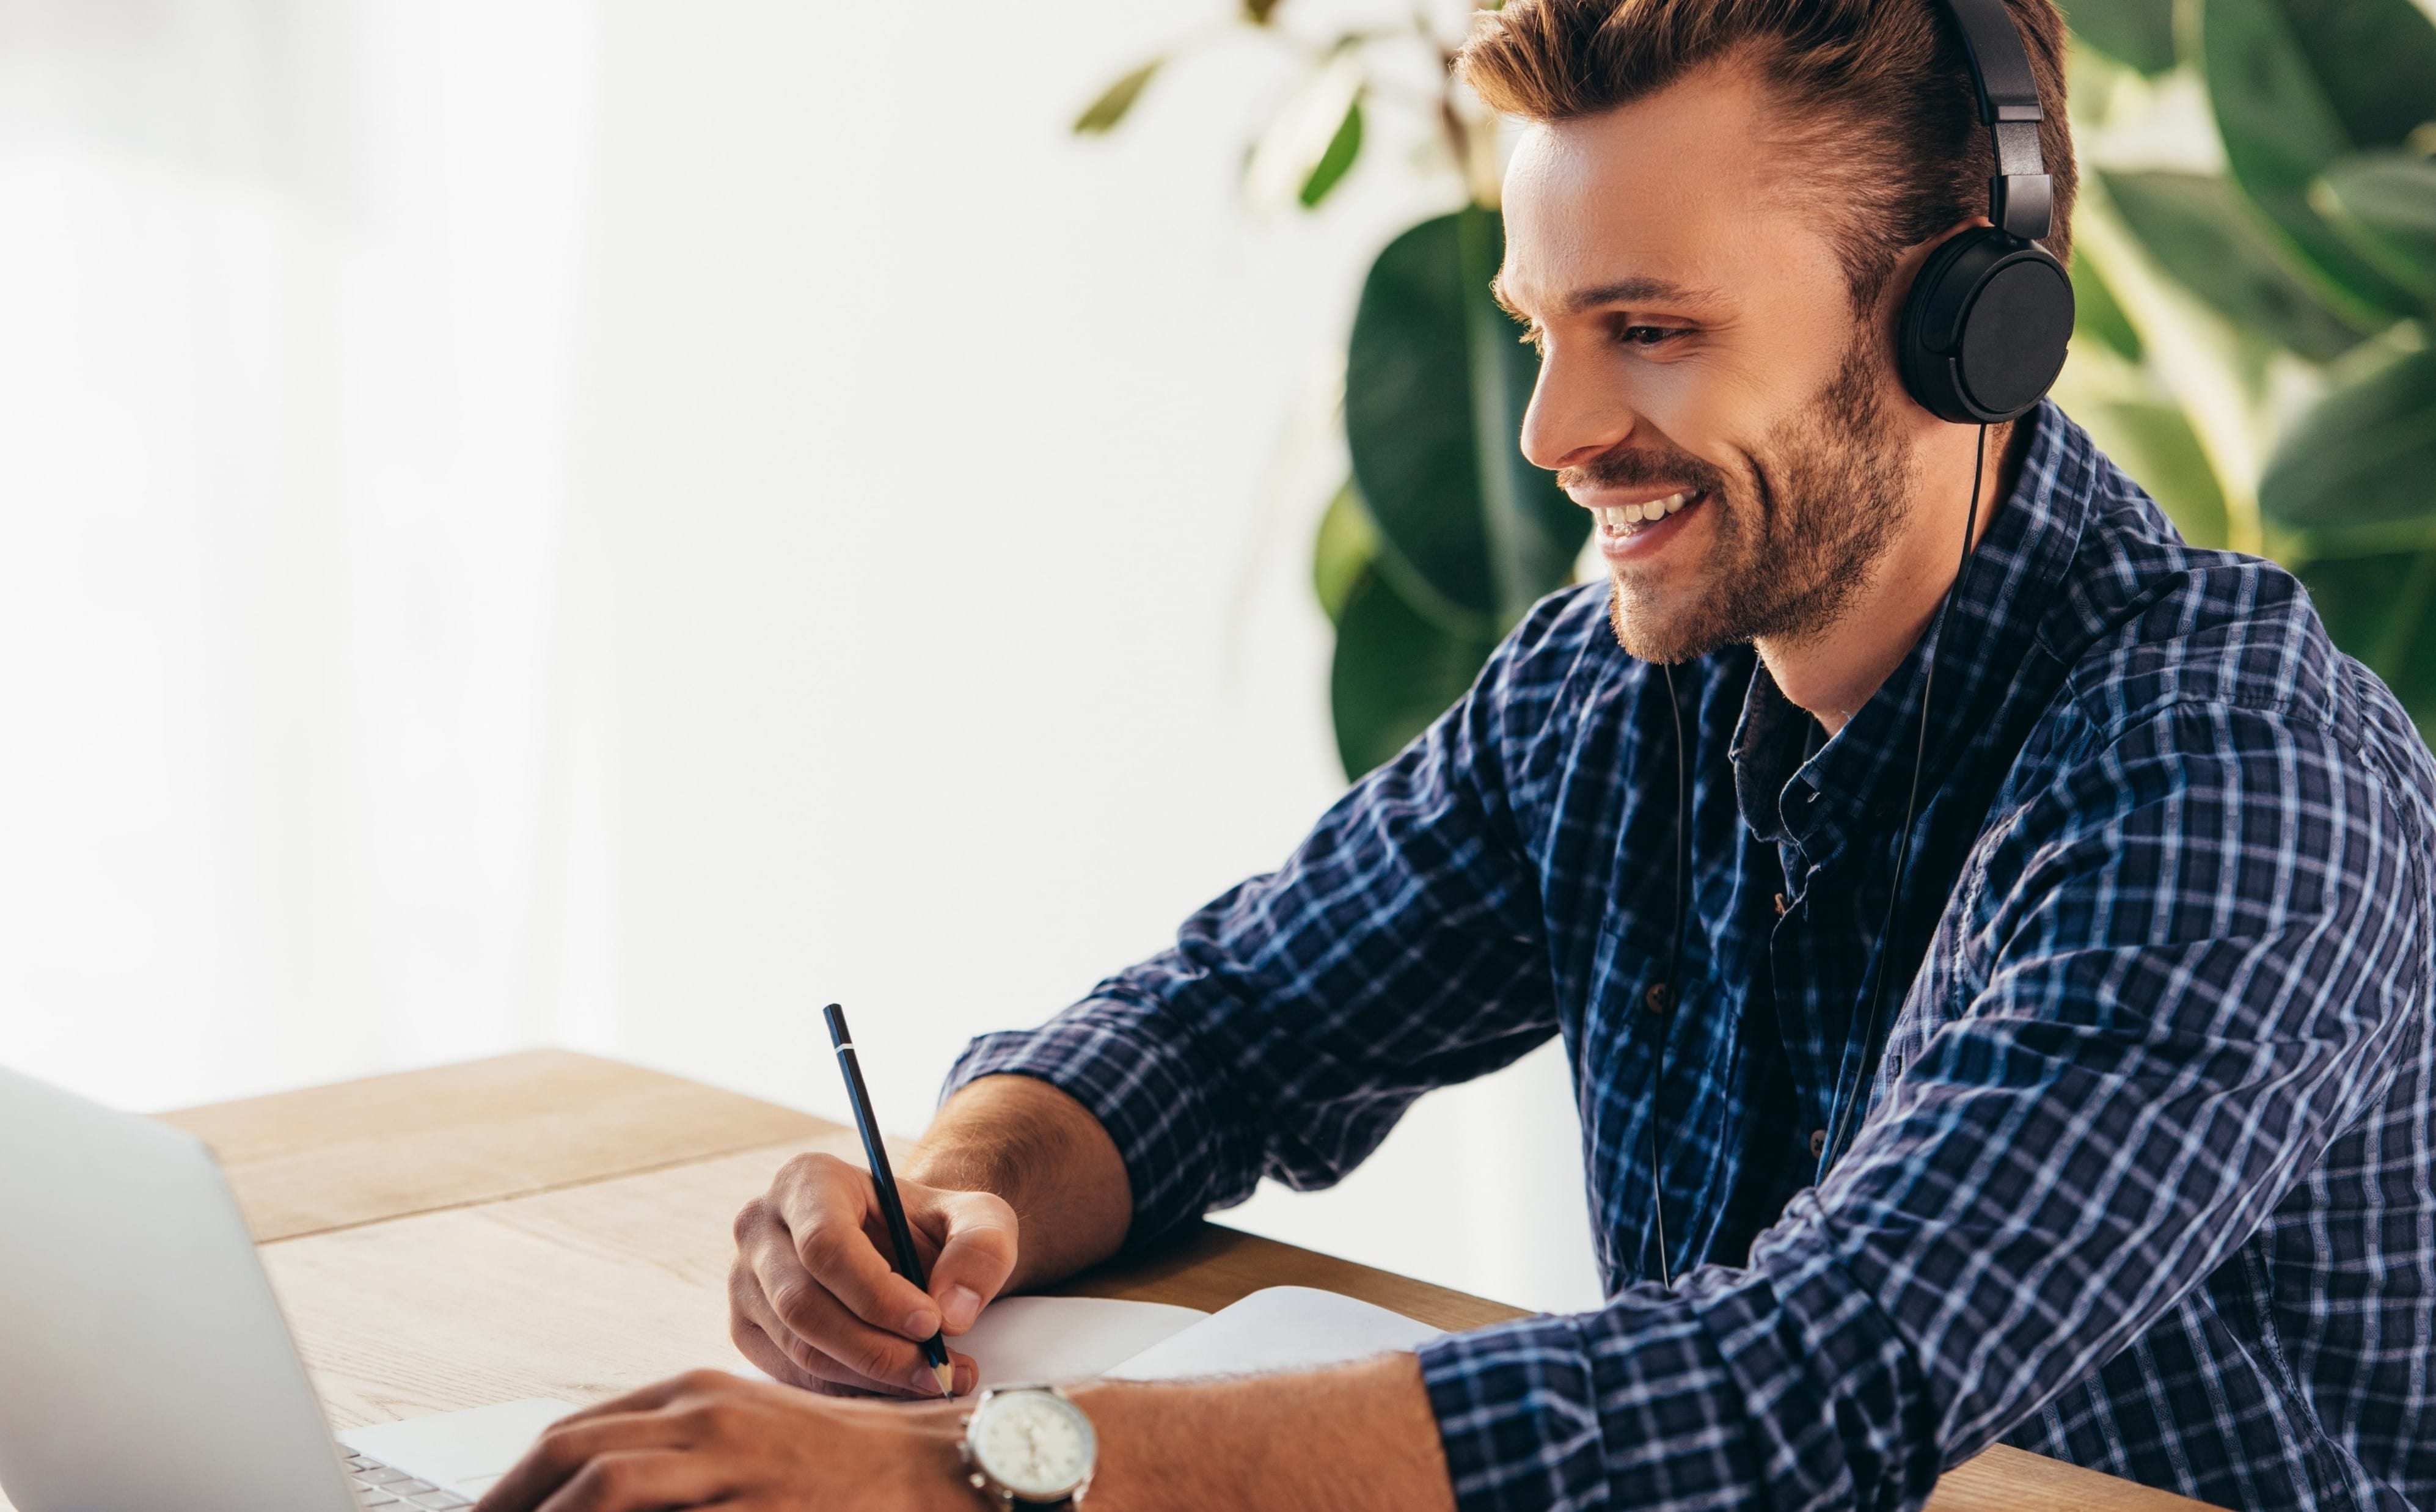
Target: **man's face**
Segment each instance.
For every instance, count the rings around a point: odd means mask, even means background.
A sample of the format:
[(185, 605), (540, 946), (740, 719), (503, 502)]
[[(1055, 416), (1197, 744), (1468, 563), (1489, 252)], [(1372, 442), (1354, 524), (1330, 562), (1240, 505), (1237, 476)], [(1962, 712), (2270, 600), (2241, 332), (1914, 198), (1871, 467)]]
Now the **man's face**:
[(1877, 321), (1859, 318), (1815, 201), (1797, 182), (1803, 156), (1768, 141), (1765, 89), (1739, 70), (1713, 67), (1605, 115), (1526, 130), (1505, 179), (1506, 252), (1498, 291), (1540, 339), (1544, 362), (1522, 432), (1522, 451), (1598, 517), (1597, 539), (1614, 582), (1612, 617), (1625, 649), (1649, 661), (1674, 662), (1757, 637), (1801, 640), (1827, 629), (1869, 582), (1908, 513), (1914, 492), (1910, 419)]

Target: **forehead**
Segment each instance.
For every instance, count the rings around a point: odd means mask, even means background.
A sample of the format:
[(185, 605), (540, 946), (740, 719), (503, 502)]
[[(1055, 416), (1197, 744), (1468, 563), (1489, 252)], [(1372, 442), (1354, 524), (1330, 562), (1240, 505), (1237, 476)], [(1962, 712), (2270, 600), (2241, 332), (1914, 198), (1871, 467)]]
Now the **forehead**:
[(1508, 301), (1534, 315), (1556, 313), (1569, 291), (1644, 279), (1733, 292), (1825, 251), (1826, 240), (1809, 221), (1786, 147), (1772, 134), (1767, 87), (1747, 69), (1716, 63), (1695, 71), (1660, 92), (1597, 115), (1525, 129), (1505, 179), (1506, 255), (1499, 285)]

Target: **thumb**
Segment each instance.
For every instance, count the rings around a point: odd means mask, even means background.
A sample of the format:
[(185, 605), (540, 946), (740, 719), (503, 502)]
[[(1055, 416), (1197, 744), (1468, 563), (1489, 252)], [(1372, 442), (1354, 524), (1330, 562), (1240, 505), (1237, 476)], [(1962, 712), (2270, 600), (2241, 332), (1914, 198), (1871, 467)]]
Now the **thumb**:
[(921, 1226), (941, 1237), (941, 1248), (930, 1270), (930, 1292), (941, 1310), (944, 1331), (952, 1335), (966, 1332), (983, 1308), (1006, 1286), (1018, 1257), (1018, 1221), (1012, 1207), (992, 1192), (934, 1190), (928, 1194)]

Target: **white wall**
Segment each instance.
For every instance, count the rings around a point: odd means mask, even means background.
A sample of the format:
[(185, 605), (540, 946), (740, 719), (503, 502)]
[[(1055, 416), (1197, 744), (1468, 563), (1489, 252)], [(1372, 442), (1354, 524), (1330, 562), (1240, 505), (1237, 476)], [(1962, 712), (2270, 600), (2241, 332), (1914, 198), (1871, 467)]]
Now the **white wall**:
[[(119, 596), (146, 613), (97, 615), (158, 676), (118, 683), (96, 648), (20, 657), (0, 691), (58, 741), (58, 759), (0, 794), (0, 829), (35, 835), (1, 866), (0, 1056), (130, 1103), (163, 1104), (547, 1041), (600, 1050), (834, 1115), (844, 1111), (812, 1010), (832, 997), (849, 1004), (885, 1121), (918, 1128), (953, 1051), (974, 1032), (1040, 1018), (1163, 940), (1185, 911), (1283, 853), (1341, 786), (1325, 727), (1327, 631), (1306, 586), (1309, 530), (1337, 471), (1328, 391), (1361, 271), (1381, 241), (1452, 192), (1409, 170), (1391, 129), (1326, 216), (1255, 221), (1231, 190), (1244, 140), (1288, 74), (1275, 57), (1238, 43), (1162, 81), (1115, 141), (1076, 144), (1063, 126), (1104, 80), (1225, 8), (1074, 0), (1040, 7), (628, 3), (591, 8), (351, 6), (358, 40), (305, 52), (301, 90), (388, 145), (355, 185), (426, 184), (390, 241), (435, 248), (398, 285), (429, 304), (387, 308), (270, 438), (226, 441), (238, 459), (287, 456), (341, 415), (360, 481), (232, 479), (167, 517), (149, 484), (125, 487), (126, 531), (92, 539), (6, 505), (6, 555), (49, 590), (40, 608), (0, 607), (9, 643)], [(1262, 1195), (1235, 1222), (1533, 1306), (1595, 1302), (1562, 1068), (1544, 1052), (1502, 1077), (1426, 1102), (1371, 1165), (1334, 1193)], [(126, 416), (99, 382), (74, 413), (172, 476), (211, 390), (295, 387), (295, 367), (197, 340), (189, 391)], [(124, 366), (141, 366), (162, 322), (201, 320), (172, 287), (124, 336)], [(238, 275), (295, 306), (293, 257), (238, 252)], [(186, 600), (125, 587), (124, 564), (158, 557)], [(55, 173), (107, 178), (118, 149), (83, 138)], [(159, 817), (94, 843), (130, 784)], [(139, 933), (210, 938), (167, 959), (110, 948)], [(283, 911), (228, 902), (235, 872), (299, 901)], [(238, 575), (213, 543), (242, 519), (256, 543)], [(336, 217), (344, 263), (381, 237)], [(202, 634), (218, 684), (178, 676)], [(233, 36), (284, 24), (229, 0)], [(185, 707), (211, 739), (159, 738)], [(291, 317), (308, 336), (340, 316), (307, 306)], [(5, 393), (40, 397), (32, 362)], [(267, 215), (304, 214), (276, 183)]]

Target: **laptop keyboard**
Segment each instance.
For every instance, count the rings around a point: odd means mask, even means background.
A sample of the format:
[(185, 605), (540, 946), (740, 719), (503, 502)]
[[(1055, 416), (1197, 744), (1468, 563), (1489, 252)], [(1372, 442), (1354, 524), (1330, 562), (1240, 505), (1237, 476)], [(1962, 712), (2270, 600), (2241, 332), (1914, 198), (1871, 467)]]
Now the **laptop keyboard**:
[(474, 1502), (455, 1492), (413, 1477), (363, 1454), (348, 1452), (343, 1459), (361, 1505), (368, 1512), (446, 1512), (472, 1507)]

